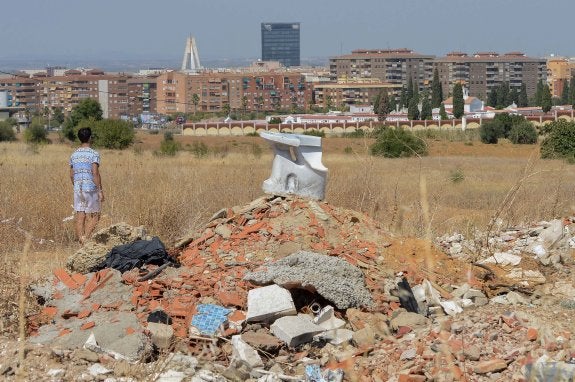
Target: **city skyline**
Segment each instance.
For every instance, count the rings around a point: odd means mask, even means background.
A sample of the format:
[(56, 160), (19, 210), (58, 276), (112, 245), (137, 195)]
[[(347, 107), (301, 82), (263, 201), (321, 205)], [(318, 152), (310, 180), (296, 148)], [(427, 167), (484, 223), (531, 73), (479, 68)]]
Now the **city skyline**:
[(299, 22), (301, 26), (301, 61), (314, 57), (327, 58), (348, 53), (355, 49), (409, 48), (421, 53), (441, 56), (451, 51), (463, 51), (471, 54), (478, 51), (493, 51), (498, 52), (521, 51), (529, 56), (541, 57), (553, 54), (561, 56), (575, 56), (575, 47), (569, 44), (568, 29), (575, 6), (573, 0), (552, 0), (543, 8), (534, 0), (485, 0), (481, 2), (462, 0), (405, 1), (384, 4), (381, 0), (363, 0), (351, 3), (338, 0), (294, 1), (282, 3), (263, 0), (250, 0), (241, 3), (223, 0), (204, 1), (194, 4), (185, 0), (174, 0), (164, 3), (147, 0), (118, 2), (110, 0), (100, 0), (97, 5), (69, 0), (50, 2), (39, 0), (23, 0), (3, 4), (3, 13), (8, 15), (0, 26), (0, 32), (3, 37), (0, 62), (19, 60), (39, 60), (48, 64), (61, 65), (74, 60), (132, 60), (173, 62), (177, 68), (188, 35), (195, 36), (200, 56), (204, 61), (255, 59), (261, 57), (260, 26), (262, 22)]

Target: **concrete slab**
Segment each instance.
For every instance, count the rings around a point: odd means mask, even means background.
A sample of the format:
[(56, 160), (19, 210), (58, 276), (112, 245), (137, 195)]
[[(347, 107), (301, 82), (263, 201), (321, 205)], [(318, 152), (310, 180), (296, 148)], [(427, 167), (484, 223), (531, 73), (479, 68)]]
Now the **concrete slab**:
[(290, 316), (282, 317), (277, 320), (271, 325), (270, 329), (274, 335), (286, 343), (290, 347), (294, 347), (312, 340), (315, 335), (324, 332), (324, 329), (314, 323), (308, 318), (301, 315), (296, 316)]
[(248, 293), (248, 303), (247, 322), (271, 322), (280, 317), (298, 314), (291, 295), (289, 291), (275, 284), (250, 290)]

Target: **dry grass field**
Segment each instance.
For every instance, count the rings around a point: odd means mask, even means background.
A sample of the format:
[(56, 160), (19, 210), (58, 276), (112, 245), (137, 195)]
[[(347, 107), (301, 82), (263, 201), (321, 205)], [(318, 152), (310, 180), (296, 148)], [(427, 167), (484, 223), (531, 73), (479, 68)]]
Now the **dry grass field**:
[[(324, 138), (323, 163), (329, 170), (326, 201), (334, 205), (364, 212), (381, 222), (381, 226), (398, 235), (417, 237), (434, 236), (456, 232), (471, 236), (475, 230), (486, 230), (495, 216), (508, 225), (566, 216), (573, 213), (575, 174), (574, 167), (561, 161), (540, 160), (538, 146), (504, 143), (486, 146), (478, 141), (464, 143), (445, 139), (428, 140), (430, 155), (422, 158), (394, 159), (375, 158), (367, 154), (371, 140), (362, 138)], [(248, 203), (262, 194), (261, 185), (271, 172), (272, 152), (260, 137), (204, 137), (176, 136), (183, 149), (174, 157), (155, 155), (164, 136), (140, 132), (133, 147), (123, 151), (102, 150), (101, 170), (106, 197), (99, 229), (118, 222), (145, 227), (150, 234), (158, 235), (168, 247), (179, 236), (203, 226), (212, 214), (222, 208)], [(72, 195), (67, 162), (74, 147), (52, 135), (52, 144), (33, 148), (21, 142), (0, 143), (0, 244), (4, 262), (23, 252), (25, 231), (33, 238), (25, 268), (30, 275), (37, 275), (62, 264), (79, 247), (74, 241), (73, 222), (65, 218), (72, 216)], [(193, 146), (201, 143), (208, 148), (208, 155), (199, 157)]]

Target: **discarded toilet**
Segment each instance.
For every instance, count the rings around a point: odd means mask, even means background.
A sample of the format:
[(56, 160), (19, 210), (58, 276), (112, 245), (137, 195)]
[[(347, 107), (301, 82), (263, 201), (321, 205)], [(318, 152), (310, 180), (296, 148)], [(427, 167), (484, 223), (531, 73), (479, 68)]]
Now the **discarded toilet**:
[(325, 195), (325, 188), (328, 168), (324, 167), (321, 161), (322, 156), (321, 137), (296, 134), (290, 134), (267, 132), (263, 132), (259, 134), (274, 148), (275, 155), (272, 166), (271, 176), (263, 182), (263, 190), (267, 193), (282, 195), (293, 194), (318, 200), (323, 200)]

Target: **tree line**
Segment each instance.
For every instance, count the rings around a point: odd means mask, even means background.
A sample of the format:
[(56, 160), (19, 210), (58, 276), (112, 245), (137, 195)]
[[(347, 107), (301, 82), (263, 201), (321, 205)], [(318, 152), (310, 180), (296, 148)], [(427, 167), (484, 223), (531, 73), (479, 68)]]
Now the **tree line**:
[[(437, 69), (435, 69), (433, 79), (430, 87), (420, 93), (418, 83), (410, 77), (407, 85), (402, 87), (400, 95), (397, 97), (386, 89), (382, 89), (373, 100), (374, 113), (378, 115), (379, 121), (384, 121), (391, 112), (398, 110), (407, 109), (408, 120), (432, 120), (432, 109), (439, 107), (440, 119), (448, 119), (443, 102), (445, 100)], [(575, 105), (575, 75), (569, 81), (564, 83), (561, 97), (553, 99), (551, 93), (549, 85), (540, 80), (538, 83), (535, 95), (532, 99), (528, 99), (526, 86), (523, 82), (519, 89), (515, 86), (510, 86), (508, 82), (501, 82), (499, 86), (492, 89), (487, 96), (486, 105), (499, 109), (503, 109), (515, 103), (518, 107), (541, 106), (543, 112), (548, 113), (554, 105)], [(454, 118), (459, 119), (464, 115), (464, 106), (463, 87), (462, 83), (454, 83), (451, 94), (453, 101), (452, 113)]]

